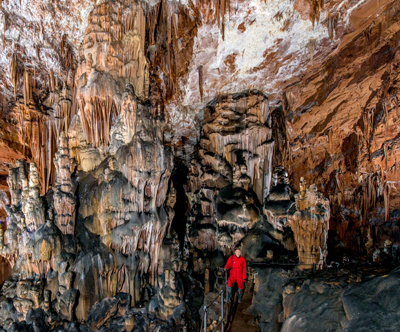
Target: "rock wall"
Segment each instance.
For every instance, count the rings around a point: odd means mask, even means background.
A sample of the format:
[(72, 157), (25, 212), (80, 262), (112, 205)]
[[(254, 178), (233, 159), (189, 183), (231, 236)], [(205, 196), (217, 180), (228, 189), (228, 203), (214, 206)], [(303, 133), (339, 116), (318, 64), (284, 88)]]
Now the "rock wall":
[[(251, 312), (258, 317), (258, 324), (262, 332), (283, 331), (287, 332), (296, 331), (320, 331), (328, 329), (338, 331), (359, 331), (363, 329), (386, 329), (394, 332), (398, 327), (397, 318), (389, 314), (392, 305), (398, 302), (399, 295), (396, 289), (397, 285), (398, 268), (385, 275), (375, 276), (372, 280), (367, 268), (355, 270), (343, 266), (339, 269), (331, 268), (326, 272), (312, 275), (308, 274), (299, 275), (292, 271), (285, 271), (281, 269), (272, 268), (256, 269), (255, 274), (254, 294), (252, 303)], [(391, 301), (384, 301), (390, 292)]]
[(222, 96), (211, 103), (205, 109), (202, 133), (194, 158), (191, 162), (187, 187), (191, 208), (189, 215), (189, 237), (193, 250), (193, 258), (194, 270), (202, 272), (212, 264), (222, 264), (209, 262), (210, 257), (203, 257), (202, 251), (208, 251), (216, 262), (226, 255), (230, 254), (235, 246), (239, 244), (249, 229), (253, 228), (262, 219), (262, 208), (260, 203), (269, 191), (271, 179), (271, 162), (274, 143), (271, 137), (269, 110), (267, 97), (258, 91), (250, 91), (241, 94)]
[[(11, 205), (7, 206), (8, 217), (1, 243), (1, 254), (12, 267), (11, 278), (2, 294), (11, 301), (20, 318), (13, 321), (26, 320), (29, 309), (49, 308), (44, 310), (46, 324), (55, 326), (62, 321), (86, 320), (90, 309), (96, 302), (122, 294), (128, 296), (128, 308), (150, 300), (153, 293), (160, 287), (157, 314), (160, 320), (167, 320), (171, 317), (175, 302), (168, 304), (167, 300), (171, 295), (163, 291), (164, 279), (160, 281), (159, 275), (165, 274), (166, 290), (174, 283), (183, 283), (180, 275), (182, 260), (174, 231), (170, 229), (174, 214), (175, 192), (170, 182), (170, 177), (173, 167), (173, 156), (170, 149), (164, 146), (163, 119), (153, 113), (151, 107), (139, 103), (133, 94), (126, 100), (120, 120), (123, 125), (121, 133), (132, 130), (130, 142), (123, 140), (116, 144), (116, 135), (112, 136), (110, 145), (114, 145), (116, 151), (106, 157), (89, 173), (73, 164), (74, 151), (68, 147), (75, 142), (73, 136), (70, 140), (61, 131), (58, 142), (58, 150), (54, 158), (56, 181), (52, 191), (44, 198), (39, 195), (40, 189), (39, 174), (36, 164), (32, 162), (29, 166), (23, 161), (19, 161), (16, 168), (11, 169), (8, 180), (11, 190)], [(6, 288), (18, 288), (23, 282), (27, 294), (35, 289), (33, 297), (12, 292), (4, 293)], [(186, 313), (186, 306), (182, 304), (182, 309), (173, 317), (182, 319)], [(179, 286), (179, 302), (184, 298), (183, 287)], [(37, 285), (31, 281), (36, 277), (46, 281)], [(176, 256), (175, 264), (170, 265), (171, 254)], [(137, 119), (126, 126), (124, 119)], [(49, 217), (45, 221), (46, 209)], [(100, 327), (105, 321), (95, 326)]]
[[(135, 309), (146, 304), (145, 311), (139, 313), (141, 318), (173, 323), (179, 327), (196, 327), (200, 320), (187, 321), (188, 310), (199, 307), (186, 304), (185, 298), (192, 298), (196, 304), (202, 296), (186, 285), (196, 285), (189, 273), (200, 275), (208, 271), (206, 290), (213, 286), (214, 278), (210, 278), (210, 273), (220, 267), (236, 246), (241, 246), (249, 262), (266, 262), (280, 259), (290, 251), (295, 258), (293, 235), (288, 228), (290, 222), (299, 248), (306, 245), (300, 241), (304, 238), (319, 239), (316, 248), (326, 249), (326, 238), (321, 240), (319, 230), (311, 227), (299, 235), (293, 220), (307, 223), (314, 220), (315, 206), (319, 207), (314, 191), (296, 195), (297, 211), (293, 202), (293, 192), (287, 181), (287, 173), (281, 166), (273, 170), (271, 166), (274, 145), (267, 96), (257, 91), (248, 91), (241, 94), (223, 96), (206, 107), (202, 135), (186, 184), (186, 192), (189, 198), (189, 222), (173, 226), (177, 193), (171, 178), (175, 159), (163, 132), (168, 129), (163, 118), (151, 104), (142, 102), (134, 93), (132, 85), (126, 84), (120, 113), (116, 118), (102, 147), (88, 142), (80, 121), (81, 113), (76, 114), (69, 128), (64, 127), (58, 138), (58, 150), (55, 154), (55, 183), (51, 190), (41, 197), (38, 167), (33, 161), (29, 166), (25, 161), (17, 161), (17, 167), (10, 170), (11, 205), (6, 207), (8, 214), (2, 245), (2, 256), (7, 259), (12, 269), (7, 288), (14, 289), (22, 282), (28, 295), (34, 288), (34, 295), (21, 296), (11, 291), (4, 295), (13, 305), (20, 318), (13, 321), (28, 319), (29, 309), (40, 309), (46, 325), (58, 326), (62, 320), (87, 322), (91, 329), (98, 330), (102, 326), (116, 326), (118, 319), (128, 324)], [(317, 263), (319, 268), (323, 266), (326, 254)], [(325, 220), (329, 219), (329, 206), (326, 206)], [(31, 281), (42, 277), (40, 284)], [(301, 265), (304, 256), (299, 255)]]
[(195, 157), (191, 162), (186, 190), (190, 201), (189, 224), (189, 240), (191, 247), (191, 256), (194, 271), (204, 274), (206, 269), (213, 269), (223, 264), (223, 259), (230, 255), (235, 247), (242, 247), (246, 258), (250, 261), (255, 262), (277, 259), (285, 252), (294, 252), (297, 246), (300, 267), (311, 269), (315, 263), (319, 269), (325, 264), (327, 253), (327, 233), (331, 207), (313, 185), (310, 190), (296, 195), (290, 186), (286, 170), (281, 165), (273, 169), (272, 164), (274, 145), (272, 134), (274, 130), (267, 97), (260, 92), (251, 90), (241, 94), (222, 96), (209, 104), (205, 110), (201, 137), (195, 152)]
[[(314, 183), (325, 196), (329, 198), (332, 212), (329, 229), (329, 244), (340, 256), (344, 254), (354, 256), (371, 255), (375, 249), (383, 249), (385, 240), (389, 239), (398, 246), (397, 223), (398, 152), (397, 145), (398, 66), (399, 60), (398, 42), (399, 30), (396, 22), (399, 14), (399, 4), (395, 2), (386, 2), (382, 6), (370, 7), (371, 4), (354, 8), (353, 14), (358, 15), (358, 19), (353, 19), (354, 27), (339, 48), (322, 63), (313, 66), (312, 70), (285, 90), (285, 100), (282, 111), (284, 124), (278, 135), (281, 139), (276, 144), (281, 146), (279, 151), (285, 152), (278, 162), (285, 166), (290, 175), (291, 182), (297, 190), (300, 177), (304, 177), (308, 183)], [(375, 248), (368, 254), (370, 245)], [(304, 174), (303, 169), (309, 170)]]

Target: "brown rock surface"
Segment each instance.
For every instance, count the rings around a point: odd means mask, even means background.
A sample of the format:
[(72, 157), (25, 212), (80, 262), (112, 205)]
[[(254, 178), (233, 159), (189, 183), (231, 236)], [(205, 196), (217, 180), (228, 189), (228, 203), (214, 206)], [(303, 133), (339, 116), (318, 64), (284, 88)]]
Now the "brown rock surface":
[[(398, 65), (399, 55), (397, 45), (399, 30), (397, 20), (400, 9), (397, 2), (387, 2), (378, 9), (369, 8), (365, 5), (355, 10), (353, 15), (360, 15), (354, 31), (348, 34), (341, 45), (328, 57), (285, 91), (286, 97), (285, 111), (287, 120), (285, 125), (286, 139), (290, 147), (282, 161), (289, 171), (292, 183), (298, 183), (302, 175), (310, 183), (315, 183), (330, 200), (332, 213), (330, 224), (331, 240), (337, 245), (353, 251), (364, 252), (369, 232), (375, 247), (382, 247), (387, 236), (399, 241), (389, 221), (396, 223), (397, 189), (398, 185), (397, 172), (397, 123)], [(359, 238), (356, 242), (349, 240), (354, 237)]]

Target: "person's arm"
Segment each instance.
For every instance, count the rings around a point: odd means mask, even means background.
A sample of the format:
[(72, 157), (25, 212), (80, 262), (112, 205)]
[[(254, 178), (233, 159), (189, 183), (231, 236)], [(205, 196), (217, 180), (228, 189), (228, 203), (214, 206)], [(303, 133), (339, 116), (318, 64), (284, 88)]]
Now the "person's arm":
[(231, 261), (231, 257), (229, 257), (227, 262), (224, 268), (226, 270), (230, 269), (232, 265)]
[(246, 261), (243, 257), (243, 280), (246, 281)]

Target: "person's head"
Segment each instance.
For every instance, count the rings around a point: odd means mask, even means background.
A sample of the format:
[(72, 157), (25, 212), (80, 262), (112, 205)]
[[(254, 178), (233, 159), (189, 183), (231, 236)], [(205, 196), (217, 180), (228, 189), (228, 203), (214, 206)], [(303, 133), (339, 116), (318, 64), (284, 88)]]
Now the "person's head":
[(236, 248), (234, 252), (236, 256), (236, 257), (240, 257), (241, 255), (241, 251), (238, 247), (237, 250)]

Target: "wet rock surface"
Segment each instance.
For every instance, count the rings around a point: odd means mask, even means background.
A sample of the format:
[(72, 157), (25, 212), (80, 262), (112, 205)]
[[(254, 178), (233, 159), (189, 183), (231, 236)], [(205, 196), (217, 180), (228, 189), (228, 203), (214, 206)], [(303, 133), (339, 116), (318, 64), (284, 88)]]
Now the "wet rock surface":
[(398, 277), (400, 272), (398, 268), (385, 275), (374, 279), (363, 284), (351, 286), (343, 293), (342, 298), (344, 309), (349, 322), (347, 326), (347, 331), (364, 331), (378, 329), (389, 331), (394, 331), (399, 329), (399, 323), (397, 309), (399, 304)]
[(283, 297), (283, 290), (284, 286), (289, 280), (289, 276), (287, 272), (281, 269), (265, 269), (267, 270), (255, 269), (254, 292), (251, 308), (251, 313), (255, 315), (261, 331), (279, 331), (282, 320), (280, 317), (283, 311), (283, 307), (282, 303)]
[(380, 268), (379, 266), (371, 267), (365, 265), (358, 267), (328, 268), (328, 270), (314, 273), (309, 273), (290, 271), (274, 268), (255, 268), (254, 293), (250, 312), (255, 316), (261, 331), (367, 331), (380, 330), (395, 331), (398, 327), (396, 312), (399, 298), (397, 289), (398, 285), (398, 267), (390, 272), (391, 266)]

